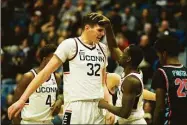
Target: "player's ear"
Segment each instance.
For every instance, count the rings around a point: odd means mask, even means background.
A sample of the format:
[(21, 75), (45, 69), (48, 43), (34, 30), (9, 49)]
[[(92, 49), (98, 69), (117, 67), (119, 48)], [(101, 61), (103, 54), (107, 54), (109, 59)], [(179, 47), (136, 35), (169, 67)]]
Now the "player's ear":
[(46, 57), (44, 57), (43, 56), (42, 61), (45, 61), (46, 59)]
[(90, 25), (86, 24), (88, 25), (85, 25), (85, 30), (86, 30), (90, 29)]
[(166, 58), (168, 54), (167, 53), (165, 50), (162, 54), (163, 57)]
[(130, 62), (131, 61), (131, 57), (129, 56), (126, 61), (126, 62)]

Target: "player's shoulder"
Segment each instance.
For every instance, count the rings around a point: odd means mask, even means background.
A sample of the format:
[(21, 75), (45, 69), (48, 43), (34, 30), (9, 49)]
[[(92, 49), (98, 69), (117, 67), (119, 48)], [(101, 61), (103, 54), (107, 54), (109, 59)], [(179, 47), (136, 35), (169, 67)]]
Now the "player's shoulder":
[(65, 42), (75, 43), (75, 38), (68, 38), (63, 41)]
[(75, 45), (76, 43), (75, 44), (75, 39), (73, 38), (68, 38), (64, 40), (60, 43), (60, 45), (64, 44), (71, 45)]
[(34, 79), (34, 73), (31, 71), (24, 73), (23, 76), (25, 79)]
[(120, 83), (121, 78), (120, 75), (119, 75), (116, 73), (107, 73), (107, 79), (108, 81), (112, 81), (116, 83)]
[(115, 79), (120, 79), (120, 75), (119, 75), (116, 73), (107, 73), (107, 77)]

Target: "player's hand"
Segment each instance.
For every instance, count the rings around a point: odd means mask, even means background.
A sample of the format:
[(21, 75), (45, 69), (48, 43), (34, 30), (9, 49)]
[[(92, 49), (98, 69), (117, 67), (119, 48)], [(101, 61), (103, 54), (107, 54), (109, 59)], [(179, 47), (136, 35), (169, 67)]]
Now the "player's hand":
[(25, 103), (23, 100), (18, 100), (18, 101), (12, 104), (8, 109), (8, 117), (10, 120), (14, 117), (17, 117), (23, 108)]
[(110, 124), (110, 125), (114, 124), (115, 119), (115, 115), (107, 111), (106, 115), (105, 119), (106, 117), (106, 124)]
[(110, 24), (110, 20), (105, 16), (101, 14), (97, 13), (92, 13), (91, 12), (90, 17), (92, 20), (95, 20), (99, 23), (97, 24), (105, 25)]
[(102, 18), (97, 22), (100, 24), (105, 24), (103, 25), (108, 26), (110, 23), (110, 21), (106, 16), (102, 15)]
[(101, 99), (98, 104), (98, 107), (102, 109), (105, 109), (108, 104), (108, 102), (103, 99)]
[(53, 117), (54, 116), (56, 115), (60, 112), (61, 108), (62, 103), (63, 104), (61, 100), (57, 100), (52, 106), (51, 108), (52, 112)]

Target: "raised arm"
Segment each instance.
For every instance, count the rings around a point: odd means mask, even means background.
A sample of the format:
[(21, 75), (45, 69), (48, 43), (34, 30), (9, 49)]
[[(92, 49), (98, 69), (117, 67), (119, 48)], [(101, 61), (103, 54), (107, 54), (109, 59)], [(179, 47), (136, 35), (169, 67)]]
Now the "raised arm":
[(106, 17), (100, 14), (94, 14), (90, 16), (94, 17), (93, 18), (93, 19), (97, 18), (100, 19), (99, 22), (99, 24), (104, 25), (106, 32), (106, 37), (109, 49), (111, 53), (112, 56), (113, 54), (116, 58), (114, 59), (119, 62), (120, 58), (121, 55), (122, 57), (122, 52), (118, 47), (117, 43), (116, 42), (115, 35), (114, 35), (112, 27), (109, 19)]
[(49, 62), (45, 67), (45, 68), (38, 73), (38, 74), (31, 82), (21, 97), (18, 101), (8, 108), (8, 113), (9, 119), (12, 119), (12, 116), (17, 116), (22, 109), (24, 105), (24, 104), (31, 94), (43, 83), (48, 79), (52, 72), (54, 72), (62, 63), (62, 61), (55, 55), (54, 55)]
[(115, 60), (119, 62), (120, 61), (120, 57), (121, 57), (123, 53), (122, 52), (119, 48), (116, 41), (115, 36), (113, 32), (113, 30), (110, 22), (106, 27), (105, 30), (106, 28), (106, 37), (108, 45), (111, 55), (111, 56), (114, 55), (115, 59)]

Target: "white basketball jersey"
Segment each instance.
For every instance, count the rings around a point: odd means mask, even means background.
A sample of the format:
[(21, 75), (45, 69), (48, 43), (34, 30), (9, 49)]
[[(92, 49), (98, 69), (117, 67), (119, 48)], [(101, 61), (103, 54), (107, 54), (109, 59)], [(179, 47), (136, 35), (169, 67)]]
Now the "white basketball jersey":
[(66, 61), (63, 65), (64, 69), (64, 74), (63, 78), (64, 82), (64, 101), (67, 102), (75, 101), (80, 100), (86, 100), (103, 98), (104, 96), (104, 92), (102, 82), (102, 72), (103, 68), (105, 68), (107, 64), (107, 60), (103, 48), (106, 52), (106, 46), (102, 43), (97, 44), (93, 47), (91, 48), (86, 45), (78, 38), (74, 38), (74, 42), (76, 43), (76, 53), (72, 59), (67, 62)]
[(134, 103), (136, 103), (135, 105), (137, 106), (133, 106), (132, 112), (131, 113), (129, 117), (127, 118), (129, 119), (120, 118), (122, 117), (117, 117), (117, 120), (123, 119), (123, 121), (132, 121), (134, 120), (143, 118), (144, 114), (143, 105), (143, 91), (144, 87), (142, 79), (143, 79), (141, 72), (140, 74), (136, 73), (131, 73), (126, 76), (124, 76), (124, 73), (121, 78), (121, 82), (119, 86), (119, 90), (117, 94), (117, 98), (116, 105), (117, 106), (121, 107), (122, 105), (122, 98), (123, 94), (121, 88), (123, 82), (126, 77), (127, 79), (127, 77), (132, 75), (137, 77), (141, 82), (142, 87), (142, 91), (138, 96), (137, 94), (136, 101), (138, 101)]
[[(23, 120), (34, 121), (45, 121), (53, 119), (53, 117), (51, 113), (51, 106), (55, 103), (56, 99), (56, 95), (58, 87), (57, 88), (57, 84), (54, 73), (52, 73), (49, 79), (38, 88), (29, 98), (21, 112), (21, 116)], [(32, 69), (31, 71), (34, 75), (35, 76), (37, 75), (35, 71)]]

